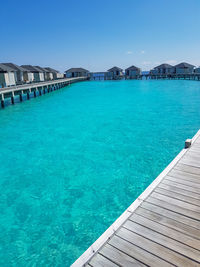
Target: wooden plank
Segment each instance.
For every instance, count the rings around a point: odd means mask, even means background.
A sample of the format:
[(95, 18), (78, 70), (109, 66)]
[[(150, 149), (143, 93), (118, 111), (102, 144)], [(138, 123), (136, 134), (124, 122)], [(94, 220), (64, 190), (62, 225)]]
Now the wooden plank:
[(171, 192), (178, 193), (185, 196), (189, 196), (189, 197), (200, 201), (200, 195), (196, 193), (183, 189), (179, 188), (181, 187), (168, 185), (163, 182), (161, 182), (157, 188), (155, 189), (160, 188), (167, 190)]
[[(142, 262), (146, 265), (157, 266), (171, 266), (171, 264), (160, 258), (160, 254), (158, 258), (157, 256), (152, 254), (143, 248), (145, 248), (144, 244), (146, 240), (135, 234), (130, 233), (131, 235), (135, 237), (133, 242), (135, 243), (136, 240), (139, 240), (140, 243), (137, 242), (137, 246), (136, 246), (132, 243), (131, 243), (126, 240), (121, 238), (121, 232), (127, 232), (127, 230), (126, 229), (122, 229), (122, 230), (119, 234), (119, 236), (114, 236), (109, 242), (112, 246), (121, 251)], [(120, 261), (120, 264), (122, 264), (122, 266), (127, 266), (126, 262), (122, 263), (124, 262)], [(139, 243), (141, 246), (143, 247), (139, 247)], [(148, 241), (149, 243), (151, 242), (149, 241)]]
[(181, 181), (181, 179), (170, 176), (167, 175), (165, 178), (165, 179), (169, 179), (168, 180), (176, 182), (181, 184), (190, 186), (191, 187), (198, 188), (199, 191), (200, 187), (200, 184), (195, 183), (185, 180), (182, 179)]
[(191, 212), (191, 211), (197, 213), (199, 213), (199, 220), (200, 218), (200, 207), (183, 201), (175, 199), (172, 197), (165, 196), (161, 194), (154, 192), (151, 195), (151, 197), (164, 201), (170, 204), (178, 206), (182, 208), (183, 207)]
[(186, 202), (200, 207), (200, 200), (193, 198), (190, 197), (188, 193), (188, 195), (183, 195), (177, 192), (169, 191), (160, 187), (157, 187), (154, 191), (154, 192), (167, 196), (180, 200), (184, 201)]
[[(176, 252), (149, 239), (144, 237), (141, 235), (129, 230), (129, 229), (123, 227), (117, 232), (116, 236), (118, 236), (123, 239), (128, 241), (128, 242), (137, 246), (150, 253), (155, 256), (159, 257), (167, 262), (177, 266), (198, 266), (194, 262), (180, 254)], [(154, 266), (153, 264), (149, 264), (147, 265)], [(161, 265), (155, 265), (157, 266), (163, 266)], [(151, 257), (149, 260), (150, 260), (151, 263)]]
[(181, 183), (180, 184), (178, 179), (175, 179), (176, 181), (171, 180), (174, 178), (172, 177), (173, 178), (169, 180), (165, 178), (160, 185), (162, 184), (163, 186), (163, 184), (176, 187), (177, 188), (188, 191), (189, 193), (187, 194), (191, 193), (195, 193), (197, 194), (199, 193), (199, 189), (197, 188), (192, 187)]
[(200, 161), (195, 159), (191, 159), (187, 158), (189, 159), (183, 159), (182, 158), (181, 163), (186, 165), (200, 168)]
[[(179, 220), (180, 221), (175, 220), (173, 214), (172, 215), (172, 219), (163, 215), (162, 211), (161, 209), (160, 214), (155, 212), (154, 213), (154, 209), (150, 210), (146, 209), (142, 207), (139, 207), (136, 211), (135, 213), (139, 215), (161, 224), (169, 227), (177, 231), (181, 232), (194, 238), (200, 240), (200, 230), (192, 227), (183, 223)], [(181, 219), (180, 217), (179, 219)], [(199, 225), (200, 227), (200, 224)]]
[[(140, 207), (144, 208), (144, 209), (152, 211), (158, 214), (177, 221), (181, 223), (199, 230), (200, 228), (200, 222), (191, 218), (185, 216), (181, 214), (175, 212), (171, 210), (167, 209), (167, 207), (162, 206), (159, 206), (159, 203), (153, 198), (151, 199), (150, 200), (151, 202), (146, 202), (146, 201), (141, 204)], [(163, 203), (166, 204), (165, 202), (161, 202), (163, 205)], [(149, 197), (148, 200), (149, 201)], [(156, 203), (153, 203), (154, 202)], [(171, 205), (170, 206), (171, 208)]]
[(151, 220), (135, 213), (130, 217), (130, 220), (139, 224), (152, 230), (165, 236), (175, 240), (193, 248), (194, 249), (199, 250), (198, 255), (200, 255), (200, 240), (194, 239), (194, 238), (184, 234), (185, 233), (178, 232), (170, 227), (168, 226), (163, 225), (157, 222)]
[(192, 160), (199, 162), (200, 162), (200, 158), (198, 154), (196, 153), (194, 153), (190, 152), (189, 154), (189, 152), (181, 159), (181, 163), (184, 159), (185, 160), (191, 161), (189, 160), (194, 161)]
[(197, 175), (188, 173), (178, 170), (173, 170), (167, 174), (169, 175), (167, 176), (171, 176), (173, 177), (182, 179), (191, 181), (192, 182), (196, 183), (200, 183), (200, 175)]
[[(185, 245), (170, 238), (164, 236), (138, 224), (128, 220), (124, 225), (123, 227), (146, 238), (163, 246), (176, 252), (182, 255), (186, 255), (185, 260), (186, 262), (187, 256), (189, 258), (187, 262), (188, 266), (195, 266), (198, 261), (198, 264), (200, 259), (199, 256), (199, 252)], [(193, 262), (194, 259), (196, 262)]]
[(199, 154), (200, 152), (200, 147), (195, 147), (197, 146), (193, 147), (193, 145), (189, 150), (190, 152), (197, 153)]
[(190, 209), (185, 209), (184, 206), (180, 207), (181, 206), (174, 205), (163, 200), (157, 199), (159, 198), (148, 197), (148, 199), (146, 201), (153, 204), (157, 205), (164, 208), (175, 212), (186, 216), (193, 219), (200, 220), (200, 217), (198, 213), (188, 210)]
[[(125, 266), (129, 267), (134, 266), (147, 266), (137, 260), (133, 257), (131, 257), (133, 254), (134, 256), (134, 250), (132, 254), (131, 252), (130, 254), (131, 256), (128, 255), (127, 255), (130, 250), (129, 246), (127, 246), (125, 250), (125, 254), (124, 252), (120, 250), (115, 247), (108, 244), (107, 244), (99, 251), (99, 255), (100, 254), (111, 260), (115, 263), (121, 266)], [(126, 249), (129, 249), (128, 252)]]
[(88, 263), (91, 265), (95, 267), (112, 267), (121, 266), (114, 263), (108, 259), (98, 253), (91, 259), (92, 260)]
[(200, 175), (200, 168), (191, 166), (187, 166), (187, 165), (181, 163), (181, 161), (172, 169), (177, 169), (185, 172), (193, 174)]
[(189, 149), (185, 156), (190, 157), (191, 156), (192, 157), (196, 157), (198, 160), (200, 157), (200, 149), (199, 148), (197, 149), (192, 149), (194, 150), (190, 149)]

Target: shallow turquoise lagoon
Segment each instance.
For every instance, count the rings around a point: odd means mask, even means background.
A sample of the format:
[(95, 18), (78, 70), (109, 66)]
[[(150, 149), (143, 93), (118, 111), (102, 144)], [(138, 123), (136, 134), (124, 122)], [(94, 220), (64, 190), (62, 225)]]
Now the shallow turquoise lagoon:
[(0, 111), (0, 210), (0, 266), (68, 266), (90, 246), (138, 196), (156, 177), (184, 146), (184, 140), (193, 136), (200, 127), (200, 82), (188, 81), (107, 81), (103, 82), (86, 82), (78, 83), (35, 99), (7, 107)]

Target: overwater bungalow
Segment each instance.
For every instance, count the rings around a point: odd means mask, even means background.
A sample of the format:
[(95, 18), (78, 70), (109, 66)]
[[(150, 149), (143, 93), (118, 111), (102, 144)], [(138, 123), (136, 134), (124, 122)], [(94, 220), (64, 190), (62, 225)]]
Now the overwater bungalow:
[(44, 81), (48, 80), (46, 78), (46, 74), (47, 70), (46, 69), (39, 66), (34, 66), (34, 68), (36, 68), (40, 70), (43, 74), (42, 80), (43, 79)]
[(15, 80), (16, 75), (16, 71), (12, 68), (6, 65), (2, 64), (0, 64), (0, 87), (6, 87), (16, 85), (16, 78)]
[(24, 83), (24, 75), (25, 69), (24, 69), (21, 67), (15, 64), (11, 63), (2, 63), (5, 65), (13, 69), (14, 71), (15, 69), (15, 80), (17, 85), (20, 84)]
[(115, 66), (115, 67), (112, 68), (107, 71), (107, 79), (112, 80), (117, 80), (123, 78), (123, 70), (120, 68)]
[(67, 70), (66, 69), (65, 74), (66, 78), (81, 77), (87, 77), (89, 72), (89, 71), (83, 68), (71, 68)]
[(59, 75), (59, 71), (58, 71), (54, 69), (49, 67), (45, 67), (45, 69), (51, 73), (52, 73), (53, 77), (54, 80), (60, 78)]
[[(27, 81), (29, 82), (33, 82), (31, 81), (37, 82), (44, 81), (44, 73), (38, 68), (31, 65), (21, 65), (22, 68), (26, 69), (27, 73), (30, 73), (28, 74), (32, 73), (32, 75), (28, 75), (28, 77), (26, 74), (26, 78), (30, 78), (31, 79)], [(33, 77), (33, 81), (32, 79)]]
[(138, 79), (136, 78), (140, 77), (141, 73), (141, 69), (133, 65), (129, 67), (130, 68), (125, 69), (125, 75), (126, 79)]
[(52, 80), (53, 80), (53, 73), (51, 72), (46, 68), (44, 68), (45, 72), (45, 80), (49, 81)]
[(188, 63), (183, 62), (174, 66), (175, 70), (175, 74), (193, 74), (194, 72), (194, 70), (195, 66)]
[(168, 75), (173, 73), (174, 71), (174, 67), (172, 65), (165, 63), (162, 64), (156, 67), (152, 70), (151, 69), (151, 74), (156, 75)]

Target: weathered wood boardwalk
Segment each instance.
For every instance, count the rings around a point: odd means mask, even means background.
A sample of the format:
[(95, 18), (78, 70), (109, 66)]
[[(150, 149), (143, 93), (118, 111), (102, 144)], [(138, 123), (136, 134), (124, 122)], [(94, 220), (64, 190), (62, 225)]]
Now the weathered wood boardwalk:
[(104, 266), (157, 266), (155, 267), (166, 266), (200, 266), (200, 130), (192, 140), (192, 144), (188, 149), (183, 149), (175, 159), (170, 164), (154, 181), (143, 193), (117, 220), (72, 266), (91, 266), (95, 267)]

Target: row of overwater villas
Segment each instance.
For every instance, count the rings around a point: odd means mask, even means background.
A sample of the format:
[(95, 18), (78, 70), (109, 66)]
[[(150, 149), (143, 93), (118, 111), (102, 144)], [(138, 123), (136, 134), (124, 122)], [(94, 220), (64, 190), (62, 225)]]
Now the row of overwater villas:
[(58, 71), (48, 67), (44, 68), (40, 67), (41, 66), (23, 65), (19, 66), (15, 64), (11, 63), (0, 63), (0, 87), (5, 87), (19, 85), (27, 83), (40, 82), (53, 80), (63, 78), (65, 74), (63, 74)]
[(196, 74), (200, 74), (200, 67), (196, 68), (195, 66), (185, 62), (183, 62), (173, 66), (172, 65), (165, 63), (160, 65), (151, 70), (150, 73), (152, 75), (187, 75)]
[[(134, 79), (140, 77), (141, 77), (142, 73), (141, 69), (133, 65), (126, 69), (124, 74), (123, 69), (116, 67), (116, 66), (110, 69), (106, 72), (89, 72), (88, 70), (81, 68), (72, 68), (68, 70), (65, 72), (66, 77), (70, 78), (73, 77), (86, 76), (90, 78), (92, 80), (104, 80), (121, 79), (125, 77), (127, 79)], [(183, 62), (174, 66), (165, 63), (158, 66), (151, 70), (150, 69), (149, 75), (163, 75), (178, 74), (176, 75), (183, 74), (200, 74), (200, 67), (196, 68), (195, 66), (188, 63)]]
[[(107, 80), (116, 79), (120, 79), (124, 77), (123, 69), (120, 68), (115, 66), (107, 71), (108, 72), (89, 72), (88, 70), (81, 68), (72, 68), (68, 70), (64, 73), (67, 78), (83, 76), (90, 78), (92, 80)], [(126, 74), (130, 75), (131, 76), (137, 76), (141, 75), (141, 69), (134, 66), (132, 66), (127, 69), (126, 70)]]

